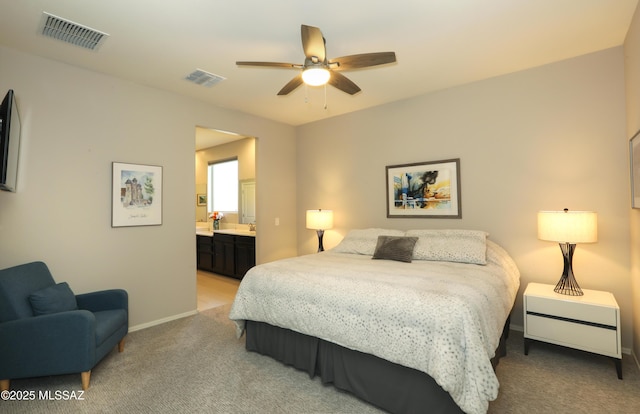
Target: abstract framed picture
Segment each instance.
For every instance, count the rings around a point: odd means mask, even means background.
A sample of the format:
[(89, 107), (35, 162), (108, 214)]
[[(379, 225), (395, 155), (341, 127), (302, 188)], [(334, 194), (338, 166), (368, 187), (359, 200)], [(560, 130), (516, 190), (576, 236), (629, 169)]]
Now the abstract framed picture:
[(207, 204), (207, 195), (205, 194), (197, 194), (196, 199), (197, 206), (206, 206)]
[(162, 167), (158, 166), (112, 162), (112, 227), (143, 226), (162, 225)]
[(445, 160), (386, 166), (387, 218), (461, 218), (460, 171), (460, 159)]
[(630, 139), (630, 152), (631, 196), (632, 208), (640, 208), (640, 130)]

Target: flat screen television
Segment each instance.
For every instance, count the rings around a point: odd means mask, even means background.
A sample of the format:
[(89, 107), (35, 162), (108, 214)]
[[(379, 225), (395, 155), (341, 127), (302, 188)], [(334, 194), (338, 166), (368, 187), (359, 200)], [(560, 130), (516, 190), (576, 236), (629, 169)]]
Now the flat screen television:
[(11, 191), (15, 191), (16, 187), (18, 167), (18, 161), (21, 126), (17, 107), (13, 90), (9, 90), (5, 96), (0, 107), (0, 190)]

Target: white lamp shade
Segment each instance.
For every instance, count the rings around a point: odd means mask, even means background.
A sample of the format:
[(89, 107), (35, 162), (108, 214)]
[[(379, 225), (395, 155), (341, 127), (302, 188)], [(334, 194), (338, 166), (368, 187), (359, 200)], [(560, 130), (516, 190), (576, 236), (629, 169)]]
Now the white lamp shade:
[(333, 210), (323, 210), (319, 209), (317, 210), (307, 210), (306, 215), (306, 227), (309, 229), (320, 230), (324, 230), (329, 229), (333, 227)]
[(320, 67), (313, 67), (305, 69), (302, 73), (302, 78), (305, 83), (311, 86), (320, 86), (326, 84), (329, 80), (330, 76), (330, 72), (326, 68)]
[(538, 238), (542, 240), (573, 244), (580, 243), (592, 243), (597, 241), (597, 213), (589, 211), (540, 211), (538, 214)]

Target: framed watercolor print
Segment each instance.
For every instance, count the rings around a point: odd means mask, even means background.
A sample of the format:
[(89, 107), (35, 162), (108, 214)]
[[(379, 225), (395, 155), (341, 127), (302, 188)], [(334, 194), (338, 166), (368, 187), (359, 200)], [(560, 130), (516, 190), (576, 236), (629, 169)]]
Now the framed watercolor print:
[(387, 218), (461, 218), (460, 171), (460, 159), (451, 159), (446, 160), (387, 166), (386, 170)]
[(206, 206), (207, 204), (207, 195), (205, 194), (197, 194), (196, 198), (197, 206)]
[(112, 167), (112, 227), (141, 226), (162, 225), (162, 167), (148, 165), (113, 162)]
[(631, 196), (632, 208), (640, 208), (640, 130), (630, 139), (630, 150)]

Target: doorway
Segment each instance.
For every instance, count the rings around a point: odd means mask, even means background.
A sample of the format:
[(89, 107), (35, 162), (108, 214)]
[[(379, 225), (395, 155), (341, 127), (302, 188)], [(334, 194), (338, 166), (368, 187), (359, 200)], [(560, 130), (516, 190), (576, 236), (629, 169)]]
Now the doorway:
[[(195, 175), (196, 223), (196, 229), (201, 229), (197, 234), (202, 235), (202, 231), (208, 231), (211, 227), (209, 217), (211, 213), (207, 205), (211, 205), (209, 198), (211, 193), (208, 173), (209, 165), (223, 160), (238, 159), (238, 176), (235, 185), (238, 190), (238, 196), (237, 207), (223, 212), (223, 219), (219, 222), (221, 230), (234, 231), (249, 231), (249, 224), (255, 225), (256, 213), (255, 146), (256, 142), (255, 138), (225, 131), (202, 127), (196, 127)], [(198, 311), (227, 303), (234, 297), (239, 280), (203, 270), (198, 262), (196, 275), (197, 299)]]
[(246, 224), (255, 223), (256, 219), (256, 215), (255, 188), (255, 180), (241, 180), (240, 183), (240, 222)]

